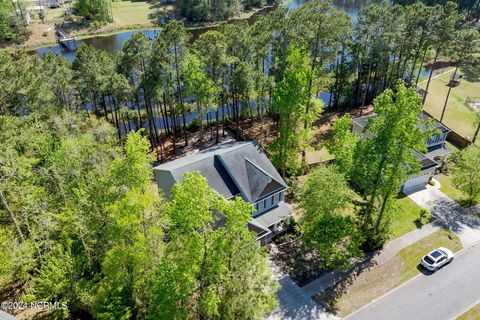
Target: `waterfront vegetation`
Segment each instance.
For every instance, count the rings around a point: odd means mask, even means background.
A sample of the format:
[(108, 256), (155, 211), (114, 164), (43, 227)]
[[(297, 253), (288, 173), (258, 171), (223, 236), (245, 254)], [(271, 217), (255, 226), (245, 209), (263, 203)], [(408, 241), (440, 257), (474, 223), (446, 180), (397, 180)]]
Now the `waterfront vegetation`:
[[(258, 123), (261, 135), (268, 124), (274, 128), (270, 142), (263, 145), (279, 171), (291, 181), (308, 170), (307, 152), (320, 144), (337, 160), (334, 166), (318, 168), (307, 175), (305, 187), (299, 191), (299, 231), (305, 234), (306, 244), (322, 253), (322, 266), (348, 268), (366, 253), (381, 248), (388, 239), (407, 231), (392, 223), (396, 213), (407, 222), (421, 212), (402, 198), (398, 214), (397, 192), (405, 179), (420, 169), (414, 150), (423, 150), (431, 129), (422, 130), (418, 115), (422, 109), (421, 99), (414, 89), (423, 66), (433, 51), (434, 61), (441, 55), (456, 60), (459, 51), (464, 59), (478, 52), (478, 32), (465, 21), (454, 2), (430, 7), (420, 3), (409, 5), (371, 5), (361, 10), (355, 25), (346, 13), (323, 1), (311, 1), (292, 12), (280, 7), (253, 24), (224, 24), (202, 34), (194, 43), (183, 22), (170, 20), (153, 40), (142, 33), (135, 33), (118, 52), (105, 52), (84, 44), (78, 48), (73, 62), (50, 53), (41, 58), (21, 51), (0, 51), (0, 237), (0, 290), (13, 299), (67, 302), (68, 310), (52, 310), (56, 318), (145, 319), (258, 319), (276, 307), (275, 294), (278, 285), (269, 266), (267, 252), (256, 244), (255, 235), (245, 228), (253, 207), (238, 199), (228, 203), (209, 187), (205, 178), (193, 172), (173, 188), (172, 199), (165, 199), (152, 188), (151, 162), (165, 162), (201, 146), (218, 144), (229, 131), (242, 132), (242, 123)], [(334, 122), (329, 143), (314, 141), (321, 112), (357, 109), (361, 114), (371, 103), (377, 115), (368, 125), (374, 137), (363, 140), (351, 132), (351, 118), (345, 115)], [(415, 274), (413, 259), (432, 246), (445, 245), (457, 250), (459, 239), (443, 230), (399, 255), (400, 270), (392, 277), (394, 286)], [(102, 22), (113, 19), (103, 0), (100, 12), (93, 1), (79, 1), (84, 17)], [(229, 5), (221, 12), (213, 12), (212, 2), (187, 2), (205, 9), (205, 20), (231, 15)], [(213, 228), (218, 212), (227, 218), (225, 225)], [(322, 104), (316, 94), (329, 91), (331, 100)], [(472, 39), (468, 47), (456, 39)], [(124, 11), (124, 21), (132, 18)]]

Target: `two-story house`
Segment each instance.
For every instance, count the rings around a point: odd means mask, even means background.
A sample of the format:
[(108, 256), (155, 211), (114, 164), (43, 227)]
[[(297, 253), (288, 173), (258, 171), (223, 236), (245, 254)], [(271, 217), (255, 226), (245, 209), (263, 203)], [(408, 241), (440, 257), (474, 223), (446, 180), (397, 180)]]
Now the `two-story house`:
[(170, 197), (170, 191), (174, 184), (182, 179), (185, 172), (198, 171), (207, 179), (209, 185), (228, 200), (239, 196), (254, 206), (255, 210), (247, 227), (257, 234), (257, 239), (262, 245), (270, 241), (272, 237), (286, 230), (286, 222), (292, 213), (290, 208), (284, 203), (285, 192), (288, 188), (285, 182), (274, 167), (259, 145), (253, 142), (232, 142), (219, 145), (189, 156), (158, 166), (154, 168), (158, 185), (167, 197)]
[[(433, 122), (434, 128), (434, 134), (427, 141), (427, 153), (425, 154), (418, 151), (414, 151), (421, 165), (421, 169), (419, 173), (413, 175), (406, 180), (402, 188), (402, 191), (406, 191), (421, 188), (425, 186), (435, 174), (437, 170), (447, 158), (451, 151), (446, 144), (446, 139), (450, 129), (443, 125), (443, 124), (422, 112), (419, 116), (423, 124), (430, 120)], [(353, 126), (352, 130), (367, 138), (372, 136), (367, 127), (370, 119), (376, 117), (376, 114), (371, 114), (369, 115), (353, 119)]]

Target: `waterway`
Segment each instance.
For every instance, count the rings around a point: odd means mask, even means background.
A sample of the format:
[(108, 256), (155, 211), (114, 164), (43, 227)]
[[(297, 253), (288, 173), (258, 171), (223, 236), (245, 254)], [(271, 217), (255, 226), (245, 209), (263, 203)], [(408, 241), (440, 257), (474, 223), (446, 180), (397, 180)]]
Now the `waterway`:
[[(111, 35), (90, 37), (82, 40), (78, 40), (68, 48), (58, 45), (54, 45), (42, 47), (35, 50), (38, 55), (43, 56), (46, 52), (51, 51), (64, 57), (72, 61), (75, 57), (75, 50), (80, 44), (85, 43), (101, 50), (112, 51), (120, 50), (125, 42), (134, 34), (138, 32), (142, 32), (152, 39), (160, 32), (160, 28), (156, 30), (139, 30), (122, 32)], [(357, 20), (359, 10), (365, 6), (374, 2), (379, 3), (381, 0), (332, 0), (332, 5), (343, 10), (349, 14), (354, 22)], [(276, 8), (264, 8), (253, 15), (246, 21), (250, 24), (252, 24), (263, 16), (275, 9)], [(281, 6), (291, 10), (295, 9), (309, 0), (291, 0)], [(207, 31), (216, 28), (213, 26), (208, 27), (191, 29), (192, 38), (195, 39)], [(245, 20), (230, 20), (229, 23), (241, 23)]]
[[(112, 51), (121, 50), (125, 42), (134, 34), (138, 32), (142, 32), (152, 39), (160, 32), (160, 28), (156, 30), (138, 30), (123, 32), (111, 35), (90, 37), (82, 40), (77, 40), (74, 46), (70, 48), (65, 48), (59, 45), (47, 46), (39, 48), (34, 51), (38, 55), (43, 56), (46, 52), (51, 51), (64, 57), (70, 60), (74, 59), (76, 54), (75, 50), (80, 44), (85, 43), (101, 50)], [(364, 7), (372, 3), (378, 3), (382, 0), (333, 0), (332, 5), (347, 12), (350, 16), (353, 22), (357, 21), (359, 11)], [(253, 24), (259, 19), (270, 12), (276, 9), (271, 7), (259, 11), (246, 20), (249, 24)], [(293, 11), (309, 0), (291, 0), (281, 6)], [(209, 30), (215, 29), (215, 26), (201, 28), (191, 29), (192, 39), (196, 39), (202, 34)], [(172, 119), (157, 118), (156, 121), (157, 128), (163, 129), (165, 122), (171, 123)], [(330, 92), (324, 92), (318, 96), (327, 105), (330, 99)], [(186, 121), (189, 124), (196, 116), (196, 111), (188, 113)], [(215, 112), (213, 109), (208, 112), (211, 119), (215, 117)], [(243, 23), (245, 20), (230, 20), (229, 23)], [(423, 69), (421, 75), (427, 75), (429, 70)], [(223, 108), (220, 108), (220, 118), (223, 110)], [(145, 122), (142, 126), (148, 126)], [(134, 123), (131, 125), (135, 127)]]

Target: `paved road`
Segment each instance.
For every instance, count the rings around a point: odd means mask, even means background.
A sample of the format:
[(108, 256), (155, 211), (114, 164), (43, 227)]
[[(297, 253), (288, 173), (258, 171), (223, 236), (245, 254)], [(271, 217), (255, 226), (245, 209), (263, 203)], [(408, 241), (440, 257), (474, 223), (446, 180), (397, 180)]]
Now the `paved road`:
[(0, 320), (16, 320), (16, 318), (0, 310)]
[(429, 210), (437, 219), (432, 223), (437, 226), (445, 226), (458, 235), (464, 247), (466, 247), (480, 241), (480, 220), (472, 213), (476, 211), (480, 211), (479, 208), (473, 209), (466, 209), (462, 207), (439, 190), (441, 184), (438, 183), (434, 186), (427, 185), (424, 189), (408, 194), (411, 199), (419, 205)]
[(427, 320), (452, 319), (464, 311), (470, 306), (480, 299), (480, 245), (475, 245), (456, 257), (453, 262), (436, 273), (429, 275), (422, 275), (411, 282), (373, 303), (365, 309), (351, 316), (348, 320), (370, 320), (374, 319), (403, 320), (407, 319), (412, 320), (418, 319)]

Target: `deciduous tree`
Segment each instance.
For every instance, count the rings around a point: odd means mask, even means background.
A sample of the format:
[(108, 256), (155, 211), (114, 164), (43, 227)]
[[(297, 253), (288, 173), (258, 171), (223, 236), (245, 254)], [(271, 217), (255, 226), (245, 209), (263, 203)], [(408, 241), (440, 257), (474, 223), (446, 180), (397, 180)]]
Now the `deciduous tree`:
[(352, 204), (354, 193), (349, 187), (343, 174), (339, 173), (335, 166), (326, 167), (321, 166), (308, 174), (307, 180), (301, 190), (300, 203), (303, 210), (299, 224), (306, 244), (318, 250), (322, 259), (322, 267), (337, 268), (348, 268), (354, 260), (362, 255), (361, 247), (363, 239), (356, 218), (351, 215), (346, 215), (343, 211)]
[(480, 194), (480, 147), (472, 145), (455, 154), (452, 158), (453, 183), (458, 188), (467, 196), (467, 204), (470, 205), (474, 204), (476, 200), (479, 200)]
[[(252, 319), (261, 317), (271, 311), (276, 306), (275, 295), (277, 285), (269, 268), (266, 253), (260, 248), (255, 239), (255, 235), (246, 228), (253, 209), (251, 205), (238, 198), (229, 202), (208, 186), (206, 179), (197, 172), (185, 173), (182, 180), (173, 187), (171, 200), (166, 209), (170, 224), (167, 234), (169, 239), (166, 249), (166, 254), (158, 266), (150, 284), (150, 317), (166, 319), (193, 318), (229, 319), (233, 318)], [(221, 214), (224, 218), (219, 220)]]
[(381, 246), (387, 238), (389, 225), (389, 210), (394, 208), (395, 198), (405, 180), (411, 175), (420, 172), (420, 162), (415, 152), (426, 152), (426, 142), (432, 133), (431, 123), (422, 123), (420, 115), (422, 109), (419, 96), (413, 88), (406, 88), (402, 83), (398, 83), (393, 90), (386, 90), (374, 100), (374, 109), (377, 116), (369, 120), (365, 130), (365, 136), (356, 149), (353, 176), (351, 177), (363, 187), (366, 203), (359, 212), (362, 223), (363, 232), (366, 238), (366, 247), (372, 249)]
[(359, 140), (359, 136), (355, 133), (352, 132), (352, 120), (348, 115), (340, 118), (335, 121), (332, 127), (333, 134), (334, 136), (332, 142), (328, 144), (327, 148), (335, 157), (335, 164), (337, 167), (347, 178), (350, 177), (353, 169), (355, 149)]

